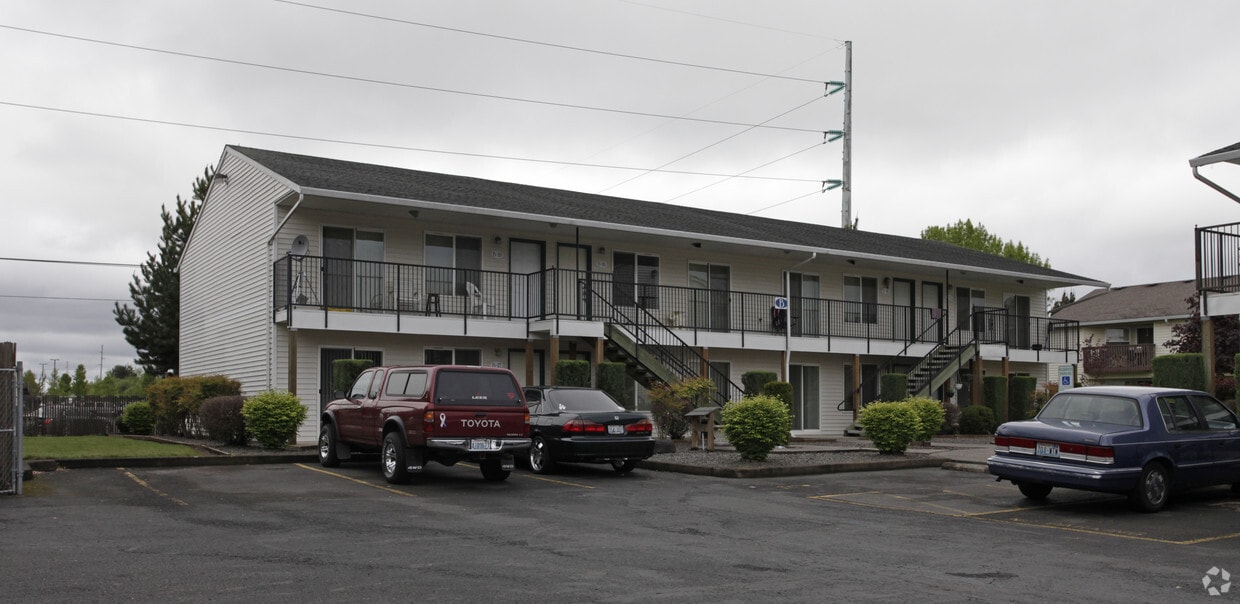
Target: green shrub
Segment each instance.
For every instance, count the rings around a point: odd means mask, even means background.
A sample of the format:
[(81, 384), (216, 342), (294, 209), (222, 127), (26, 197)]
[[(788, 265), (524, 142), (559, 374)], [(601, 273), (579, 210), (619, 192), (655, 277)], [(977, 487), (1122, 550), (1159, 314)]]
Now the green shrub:
[(1014, 376), (1011, 380), (1011, 396), (1009, 408), (1009, 420), (1023, 420), (1031, 417), (1034, 406), (1034, 394), (1037, 388), (1037, 378), (1030, 376)]
[(909, 445), (917, 436), (921, 430), (920, 420), (912, 405), (902, 402), (873, 402), (861, 408), (858, 422), (866, 434), (881, 454), (903, 454)]
[(766, 383), (775, 381), (779, 378), (775, 372), (758, 370), (743, 373), (741, 378), (744, 396), (752, 396), (764, 393), (763, 387)]
[(880, 392), (879, 401), (892, 402), (905, 400), (908, 396), (908, 375), (901, 373), (889, 373), (880, 375)]
[(609, 394), (626, 408), (631, 410), (633, 406), (633, 397), (626, 397), (625, 380), (625, 364), (615, 362), (603, 362), (598, 365), (598, 388)]
[(939, 433), (943, 426), (946, 415), (946, 411), (941, 403), (934, 399), (926, 397), (910, 397), (903, 402), (910, 405), (919, 418), (920, 429), (913, 440), (928, 442), (932, 440), (933, 436)]
[(246, 428), (264, 448), (281, 449), (292, 439), (297, 429), (306, 418), (307, 409), (295, 395), (284, 391), (266, 391), (248, 400), (242, 406), (241, 413), (244, 418)]
[(581, 360), (559, 360), (555, 367), (555, 384), (561, 386), (569, 386), (588, 387), (591, 385), (590, 380), (590, 365), (589, 361)]
[(344, 398), (334, 396), (338, 392), (348, 392), (359, 375), (375, 363), (370, 359), (338, 359), (333, 361), (331, 366), (332, 376), (331, 390), (328, 394), (333, 398)]
[(743, 459), (758, 461), (764, 460), (775, 446), (786, 443), (789, 437), (792, 421), (788, 406), (777, 398), (767, 395), (758, 395), (725, 405), (722, 412), (724, 431), (729, 443), (733, 445)]
[(197, 417), (201, 402), (207, 398), (240, 394), (240, 383), (222, 375), (213, 376), (167, 377), (154, 382), (146, 388), (146, 400), (150, 403), (154, 416), (155, 432), (159, 434), (183, 436), (201, 436), (198, 426)]
[(144, 401), (137, 401), (129, 404), (125, 406), (122, 412), (122, 420), (129, 433), (144, 435), (151, 435), (155, 421), (154, 413), (150, 404)]
[(1006, 420), (1007, 414), (1007, 378), (1004, 376), (983, 376), (983, 400), (992, 411), (994, 418), (1001, 423)]
[(1153, 359), (1153, 373), (1152, 382), (1153, 386), (1205, 390), (1206, 384), (1206, 374), (1203, 354), (1199, 353), (1183, 353), (1158, 356)]
[(778, 381), (764, 383), (761, 393), (759, 394), (773, 397), (781, 401), (791, 410), (793, 400), (793, 387), (791, 383)]
[(992, 434), (996, 426), (994, 414), (992, 410), (988, 407), (980, 405), (971, 405), (966, 407), (961, 411), (960, 424), (960, 432), (963, 434)]
[(199, 417), (206, 432), (211, 439), (224, 444), (243, 445), (247, 444), (248, 439), (244, 417), (240, 414), (245, 399), (238, 395), (207, 398), (199, 407)]
[(661, 435), (676, 440), (683, 438), (690, 428), (689, 422), (685, 419), (685, 414), (698, 407), (712, 404), (712, 396), (715, 391), (715, 384), (708, 378), (695, 378), (670, 385), (658, 385), (650, 390), (652, 418)]

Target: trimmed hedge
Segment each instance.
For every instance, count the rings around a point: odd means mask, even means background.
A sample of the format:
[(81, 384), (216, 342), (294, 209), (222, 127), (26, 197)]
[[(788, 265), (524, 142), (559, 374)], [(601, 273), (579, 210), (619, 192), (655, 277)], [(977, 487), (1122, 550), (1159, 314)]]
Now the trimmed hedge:
[(1000, 423), (1007, 421), (1007, 385), (1008, 379), (1004, 376), (983, 376), (983, 401), (992, 411), (994, 419)]
[(590, 379), (590, 365), (589, 361), (581, 360), (559, 360), (555, 367), (555, 385), (562, 386), (590, 387)]
[(777, 381), (779, 375), (771, 371), (755, 370), (743, 373), (741, 378), (744, 396), (755, 396), (764, 392), (763, 388), (767, 383)]
[(971, 405), (966, 407), (961, 411), (960, 416), (959, 426), (961, 434), (992, 434), (997, 426), (993, 411), (988, 407), (981, 405)]
[(889, 373), (880, 375), (880, 389), (879, 400), (886, 402), (893, 402), (905, 400), (909, 396), (908, 389), (908, 375), (901, 373)]
[(903, 454), (921, 430), (921, 420), (912, 406), (904, 402), (873, 402), (860, 409), (858, 422), (866, 434), (881, 454)]
[(1011, 397), (1009, 409), (1010, 420), (1023, 420), (1031, 417), (1033, 408), (1034, 396), (1038, 383), (1037, 377), (1029, 376), (1013, 376), (1011, 380)]
[(158, 380), (146, 388), (146, 397), (154, 414), (155, 430), (157, 434), (183, 436), (201, 436), (196, 422), (201, 402), (211, 397), (240, 395), (240, 383), (223, 375), (209, 375), (211, 376), (169, 377)]
[(769, 396), (776, 398), (781, 401), (791, 410), (793, 402), (793, 387), (791, 383), (778, 381), (772, 381), (764, 384), (760, 395)]
[(631, 410), (633, 406), (633, 399), (625, 396), (625, 364), (616, 362), (603, 362), (598, 365), (598, 388), (605, 392), (627, 409)]
[(1181, 353), (1158, 356), (1153, 359), (1153, 375), (1152, 382), (1154, 386), (1205, 390), (1207, 384), (1204, 357), (1201, 353)]
[(946, 410), (938, 400), (926, 397), (910, 397), (903, 402), (911, 407), (918, 416), (921, 427), (915, 436), (915, 440), (919, 441), (928, 442), (932, 440), (933, 436), (939, 433), (943, 426), (946, 414)]
[(155, 416), (150, 404), (144, 401), (136, 401), (125, 406), (122, 412), (121, 421), (124, 423), (127, 433), (143, 435), (148, 435), (152, 434), (155, 420)]
[(792, 419), (788, 406), (777, 398), (767, 395), (760, 395), (745, 398), (738, 402), (729, 403), (723, 407), (722, 417), (725, 424), (724, 431), (729, 443), (733, 445), (744, 460), (763, 461), (774, 447), (787, 442), (790, 434)]
[(304, 421), (307, 415), (307, 409), (296, 395), (285, 391), (266, 391), (244, 402), (241, 413), (245, 421), (246, 428), (264, 448), (280, 449), (290, 442), (295, 435), (297, 429)]
[(212, 440), (225, 444), (243, 445), (247, 444), (248, 438), (244, 417), (240, 414), (244, 401), (243, 396), (232, 396), (212, 397), (202, 402), (199, 411), (199, 417), (203, 427)]

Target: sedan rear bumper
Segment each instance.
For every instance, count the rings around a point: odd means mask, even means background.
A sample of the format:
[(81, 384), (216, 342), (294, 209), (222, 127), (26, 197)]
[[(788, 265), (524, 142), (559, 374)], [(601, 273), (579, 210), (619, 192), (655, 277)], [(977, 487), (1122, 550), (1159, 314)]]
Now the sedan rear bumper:
[(583, 462), (617, 460), (641, 460), (651, 457), (654, 453), (654, 438), (622, 438), (574, 437), (559, 439), (550, 443), (553, 456), (558, 461), (572, 462), (577, 461)]
[(988, 473), (1016, 483), (1029, 483), (1104, 492), (1125, 493), (1136, 487), (1141, 472), (1140, 468), (1091, 467), (1045, 459), (1037, 459), (998, 455), (987, 458)]

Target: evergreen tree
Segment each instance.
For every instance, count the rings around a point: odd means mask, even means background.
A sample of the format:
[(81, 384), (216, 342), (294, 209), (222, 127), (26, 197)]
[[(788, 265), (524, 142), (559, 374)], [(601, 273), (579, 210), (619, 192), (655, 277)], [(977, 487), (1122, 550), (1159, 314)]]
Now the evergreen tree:
[(79, 364), (76, 368), (72, 380), (71, 387), (71, 391), (74, 396), (84, 396), (87, 392), (87, 388), (88, 384), (86, 368), (83, 364)]
[(24, 387), (30, 396), (38, 396), (43, 394), (44, 380), (36, 377), (32, 370), (26, 370), (23, 375), (23, 383)]
[(974, 225), (971, 220), (959, 220), (954, 224), (943, 227), (933, 226), (925, 228), (921, 234), (921, 239), (940, 241), (996, 255), (1050, 269), (1049, 259), (1045, 260), (1018, 241), (1004, 240), (997, 235), (989, 233), (981, 223)]
[(161, 206), (163, 228), (157, 254), (148, 253), (147, 261), (140, 267), (141, 275), (135, 275), (129, 289), (134, 306), (116, 304), (114, 310), (115, 319), (122, 327), (126, 341), (136, 349), (139, 363), (147, 373), (162, 375), (177, 369), (179, 362), (179, 282), (178, 263), (215, 170), (209, 165), (201, 177), (195, 178), (192, 198), (188, 202), (177, 195), (175, 212), (169, 212), (165, 206)]

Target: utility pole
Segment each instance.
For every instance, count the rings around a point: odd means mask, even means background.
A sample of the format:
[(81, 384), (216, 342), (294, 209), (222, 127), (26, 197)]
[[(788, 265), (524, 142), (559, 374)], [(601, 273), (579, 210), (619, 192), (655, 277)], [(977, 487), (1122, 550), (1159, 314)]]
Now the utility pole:
[(851, 128), (852, 54), (852, 41), (845, 41), (846, 57), (844, 88), (844, 94), (843, 151), (842, 184), (842, 228), (847, 229), (853, 228), (853, 222), (851, 208), (851, 146), (852, 132)]
[(49, 359), (53, 362), (53, 374), (54, 376), (57, 372), (57, 366), (56, 364), (59, 359), (55, 358), (51, 358), (53, 359)]

